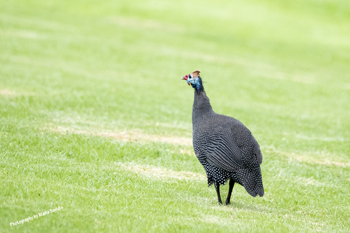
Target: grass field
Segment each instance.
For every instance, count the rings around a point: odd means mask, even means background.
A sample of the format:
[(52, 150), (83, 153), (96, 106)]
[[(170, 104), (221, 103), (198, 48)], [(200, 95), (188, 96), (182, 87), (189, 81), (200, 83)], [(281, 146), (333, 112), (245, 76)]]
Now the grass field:
[[(350, 2), (346, 0), (310, 0), (186, 1), (182, 0), (160, 1), (151, 0), (141, 1), (66, 1), (13, 0), (0, 2), (0, 232), (318, 232), (350, 232), (350, 26)], [(194, 155), (192, 145), (192, 114), (193, 91), (180, 77), (200, 68), (206, 91), (216, 112), (237, 118), (251, 130), (261, 147), (264, 158), (262, 168), (265, 196), (261, 198), (252, 198), (241, 186), (235, 185), (231, 206), (218, 206), (214, 187), (208, 188), (204, 170)], [(63, 209), (14, 226), (10, 224), (62, 206)], [(229, 187), (225, 186), (221, 190), (224, 199)]]

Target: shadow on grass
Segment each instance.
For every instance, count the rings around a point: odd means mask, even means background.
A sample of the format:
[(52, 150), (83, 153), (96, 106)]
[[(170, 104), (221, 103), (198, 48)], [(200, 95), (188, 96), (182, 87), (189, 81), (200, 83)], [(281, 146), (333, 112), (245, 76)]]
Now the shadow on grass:
[(271, 213), (275, 212), (271, 210), (266, 207), (259, 208), (259, 207), (249, 205), (231, 201), (231, 204), (229, 205), (224, 205), (222, 206), (231, 209), (236, 209), (252, 211), (256, 212), (265, 213)]

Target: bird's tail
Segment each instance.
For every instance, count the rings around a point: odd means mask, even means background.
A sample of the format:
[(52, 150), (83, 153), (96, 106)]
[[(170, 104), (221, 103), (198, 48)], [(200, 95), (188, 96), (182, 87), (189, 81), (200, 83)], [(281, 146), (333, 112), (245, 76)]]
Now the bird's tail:
[(259, 166), (252, 169), (243, 169), (238, 171), (239, 178), (242, 184), (246, 190), (251, 196), (256, 197), (258, 194), (261, 198), (264, 194), (264, 188), (263, 186), (261, 173), (260, 166)]

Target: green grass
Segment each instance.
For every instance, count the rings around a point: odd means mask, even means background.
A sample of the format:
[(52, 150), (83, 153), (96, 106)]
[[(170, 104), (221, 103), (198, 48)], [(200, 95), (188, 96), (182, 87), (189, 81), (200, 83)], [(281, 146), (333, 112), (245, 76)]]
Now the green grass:
[[(0, 232), (317, 232), (350, 232), (350, 226), (350, 65), (350, 2), (346, 0), (313, 0), (183, 1), (66, 1), (12, 0), (0, 2)], [(232, 206), (218, 206), (214, 187), (207, 188), (204, 170), (191, 151), (191, 116), (193, 92), (179, 77), (201, 68), (206, 91), (216, 112), (234, 117), (242, 121), (253, 133), (261, 146), (264, 158), (262, 168), (265, 196), (261, 198), (253, 198), (240, 186), (234, 187)], [(62, 206), (62, 210), (16, 226), (9, 224), (54, 208)], [(227, 186), (223, 186), (221, 195), (226, 198)], [(171, 143), (178, 138), (181, 143)]]

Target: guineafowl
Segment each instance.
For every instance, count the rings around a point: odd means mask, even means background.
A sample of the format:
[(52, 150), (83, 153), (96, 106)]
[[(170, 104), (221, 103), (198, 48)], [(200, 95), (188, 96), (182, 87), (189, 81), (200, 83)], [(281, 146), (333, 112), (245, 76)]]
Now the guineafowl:
[(205, 93), (199, 69), (181, 78), (195, 89), (194, 94), (194, 100), (192, 113), (193, 135), (193, 143), (194, 151), (198, 159), (203, 166), (207, 174), (208, 186), (214, 184), (217, 194), (219, 203), (222, 204), (220, 193), (220, 185), (224, 185), (229, 178), (229, 190), (225, 205), (230, 204), (232, 190), (235, 183), (242, 185), (251, 196), (255, 197), (264, 195), (264, 191), (260, 166), (262, 162), (262, 156), (259, 145), (249, 130), (241, 122), (234, 118), (218, 114), (214, 112), (211, 106), (210, 101)]

